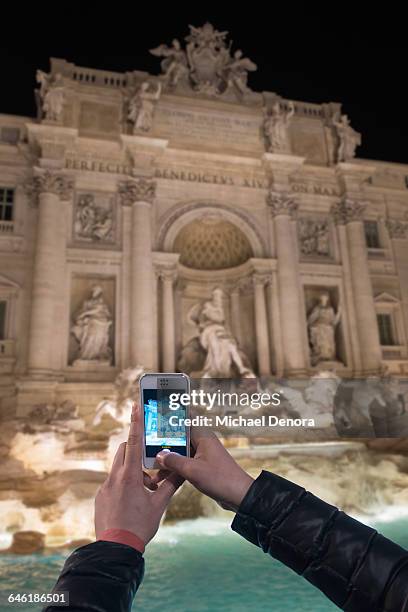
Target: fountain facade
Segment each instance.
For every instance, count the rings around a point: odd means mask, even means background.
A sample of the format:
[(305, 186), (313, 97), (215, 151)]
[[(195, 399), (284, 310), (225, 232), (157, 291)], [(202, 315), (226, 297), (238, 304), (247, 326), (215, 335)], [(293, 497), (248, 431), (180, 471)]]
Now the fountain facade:
[[(387, 373), (399, 383), (408, 380), (408, 228), (405, 195), (408, 166), (355, 158), (360, 139), (337, 103), (318, 104), (289, 100), (273, 92), (255, 92), (250, 89), (250, 76), (257, 66), (228, 43), (226, 36), (207, 24), (191, 30), (184, 43), (152, 49), (153, 56), (163, 57), (160, 76), (134, 70), (123, 74), (79, 67), (62, 59), (52, 59), (49, 74), (37, 71), (37, 118), (0, 115), (0, 500), (3, 533), (32, 528), (53, 537), (90, 536), (93, 494), (106, 473), (113, 451), (124, 434), (139, 371), (184, 371), (198, 376), (275, 377), (278, 381), (308, 379), (329, 371), (332, 377), (355, 379)], [(396, 403), (393, 422), (385, 427), (358, 402), (346, 404), (347, 390), (332, 411), (330, 398), (306, 400), (300, 383), (288, 386), (287, 413), (308, 414), (310, 401), (333, 435), (359, 436), (363, 430), (387, 436), (404, 431)], [(377, 413), (395, 400), (377, 401)]]

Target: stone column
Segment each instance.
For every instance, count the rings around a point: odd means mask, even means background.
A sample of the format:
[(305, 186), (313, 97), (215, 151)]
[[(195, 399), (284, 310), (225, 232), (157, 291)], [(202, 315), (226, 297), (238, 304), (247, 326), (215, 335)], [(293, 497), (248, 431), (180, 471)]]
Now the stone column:
[(257, 350), (258, 372), (259, 376), (266, 375), (270, 375), (271, 371), (270, 361), (269, 342), (268, 321), (265, 298), (265, 292), (264, 288), (267, 281), (267, 276), (255, 273), (253, 276), (255, 309), (255, 318), (256, 340)]
[(174, 283), (177, 277), (177, 273), (175, 269), (168, 269), (164, 268), (159, 271), (159, 276), (162, 282), (161, 326), (162, 340), (162, 366), (164, 372), (175, 372), (175, 320), (174, 297)]
[(26, 185), (26, 192), (38, 202), (37, 229), (34, 258), (31, 312), (28, 357), (28, 374), (36, 378), (48, 378), (54, 369), (52, 345), (55, 340), (54, 331), (55, 311), (57, 294), (58, 276), (63, 266), (65, 251), (61, 248), (58, 229), (62, 212), (61, 200), (69, 199), (72, 193), (73, 183), (72, 179), (60, 173), (47, 170), (37, 169), (32, 181)]
[(386, 221), (386, 226), (389, 234), (395, 265), (399, 280), (402, 313), (406, 335), (408, 332), (408, 240), (408, 214), (405, 219), (389, 218)]
[(297, 251), (293, 242), (294, 238), (291, 221), (297, 211), (297, 204), (290, 193), (270, 190), (267, 197), (267, 203), (274, 218), (277, 255), (278, 265), (277, 270), (279, 291), (280, 311), (284, 355), (285, 373), (293, 375), (304, 375), (307, 370), (307, 364), (304, 347), (305, 327), (305, 316), (302, 310), (301, 287), (298, 270)]
[(283, 376), (284, 370), (284, 355), (282, 337), (281, 320), (279, 298), (278, 281), (276, 271), (273, 270), (267, 287), (269, 319), (270, 327), (271, 353), (271, 364), (275, 375), (279, 378)]
[(242, 341), (241, 329), (240, 314), (240, 289), (238, 285), (233, 287), (230, 294), (231, 296), (231, 324), (233, 333), (235, 338), (240, 346)]
[(131, 308), (130, 319), (130, 353), (132, 365), (143, 365), (145, 369), (150, 370), (157, 368), (157, 348), (155, 344), (154, 289), (154, 276), (152, 254), (151, 208), (155, 196), (156, 184), (152, 179), (141, 177), (126, 181), (119, 185), (119, 192), (123, 204), (131, 206), (131, 224), (132, 228), (131, 237), (131, 276), (130, 299)]
[(350, 340), (352, 364), (347, 364), (349, 368), (353, 370), (355, 374), (359, 375), (363, 370), (361, 358), (361, 354), (360, 343), (358, 335), (358, 327), (355, 309), (353, 286), (351, 276), (351, 268), (349, 258), (349, 253), (346, 226), (342, 224), (337, 224), (337, 232), (340, 251), (341, 262), (343, 270), (344, 294), (348, 316), (348, 322), (349, 326), (348, 335)]
[(358, 201), (352, 200), (344, 196), (339, 202), (332, 206), (331, 212), (335, 223), (346, 227), (347, 247), (355, 313), (363, 374), (378, 373), (381, 365), (381, 352), (376, 314), (371, 283), (363, 221), (365, 206)]

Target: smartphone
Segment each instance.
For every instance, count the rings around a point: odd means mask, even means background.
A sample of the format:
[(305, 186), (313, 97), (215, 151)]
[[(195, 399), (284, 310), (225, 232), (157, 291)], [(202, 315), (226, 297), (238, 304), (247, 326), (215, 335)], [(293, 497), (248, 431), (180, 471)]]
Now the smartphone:
[(167, 449), (185, 456), (190, 456), (190, 428), (184, 425), (184, 419), (188, 417), (188, 408), (177, 401), (180, 395), (190, 393), (190, 378), (184, 373), (147, 373), (140, 378), (140, 395), (143, 408), (144, 435), (143, 454), (143, 465), (147, 468), (153, 468), (158, 467), (155, 461), (156, 454), (163, 449)]

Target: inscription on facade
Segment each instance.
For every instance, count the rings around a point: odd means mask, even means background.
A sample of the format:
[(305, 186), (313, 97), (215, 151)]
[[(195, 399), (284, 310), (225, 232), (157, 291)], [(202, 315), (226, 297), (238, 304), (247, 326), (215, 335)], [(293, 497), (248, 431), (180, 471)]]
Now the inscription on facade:
[(107, 173), (118, 174), (133, 175), (134, 171), (133, 167), (119, 162), (106, 161), (93, 159), (79, 159), (81, 158), (66, 157), (65, 167), (68, 169), (83, 171)]
[(333, 196), (340, 197), (340, 191), (335, 187), (321, 184), (305, 183), (301, 182), (291, 183), (291, 188), (294, 193), (305, 194), (310, 194), (328, 196)]
[[(187, 170), (171, 168), (157, 168), (154, 174), (155, 178), (160, 179), (172, 180), (199, 183), (205, 183), (223, 186), (233, 186), (256, 189), (268, 189), (269, 186), (267, 178), (257, 177), (250, 177), (221, 174), (209, 171), (203, 171)], [(138, 176), (138, 171), (129, 165), (114, 161), (95, 160), (67, 157), (65, 166), (67, 169), (83, 171), (107, 173), (134, 176)], [(294, 193), (319, 195), (326, 196), (334, 196), (338, 197), (340, 193), (338, 189), (332, 185), (328, 185), (302, 182), (291, 182), (291, 189)]]
[(168, 106), (159, 108), (156, 117), (155, 130), (162, 136), (192, 142), (196, 145), (201, 144), (234, 148), (242, 150), (241, 148), (262, 150), (261, 133), (261, 117), (244, 117), (232, 116), (226, 113), (216, 112), (207, 113)]

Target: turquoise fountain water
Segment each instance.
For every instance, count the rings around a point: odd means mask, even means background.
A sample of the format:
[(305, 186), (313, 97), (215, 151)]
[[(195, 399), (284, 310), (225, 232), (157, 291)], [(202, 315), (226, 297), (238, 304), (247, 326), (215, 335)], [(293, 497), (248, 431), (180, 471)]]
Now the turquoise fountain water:
[[(145, 555), (146, 563), (145, 579), (135, 599), (134, 610), (181, 612), (245, 612), (249, 609), (260, 612), (273, 610), (277, 612), (328, 612), (339, 609), (304, 580), (245, 541), (229, 529), (229, 523), (216, 519), (196, 519), (181, 522), (173, 526), (162, 526), (155, 541), (149, 545)], [(4, 602), (9, 592), (20, 592), (24, 589), (44, 592), (51, 588), (66, 557), (60, 554), (20, 557), (0, 555), (0, 569), (1, 583), (0, 600)], [(408, 520), (401, 518), (374, 525), (377, 529), (403, 546), (408, 547)], [(34, 606), (18, 605), (19, 612), (28, 612), (39, 609)], [(0, 612), (7, 612), (11, 609), (9, 603), (0, 605)]]

